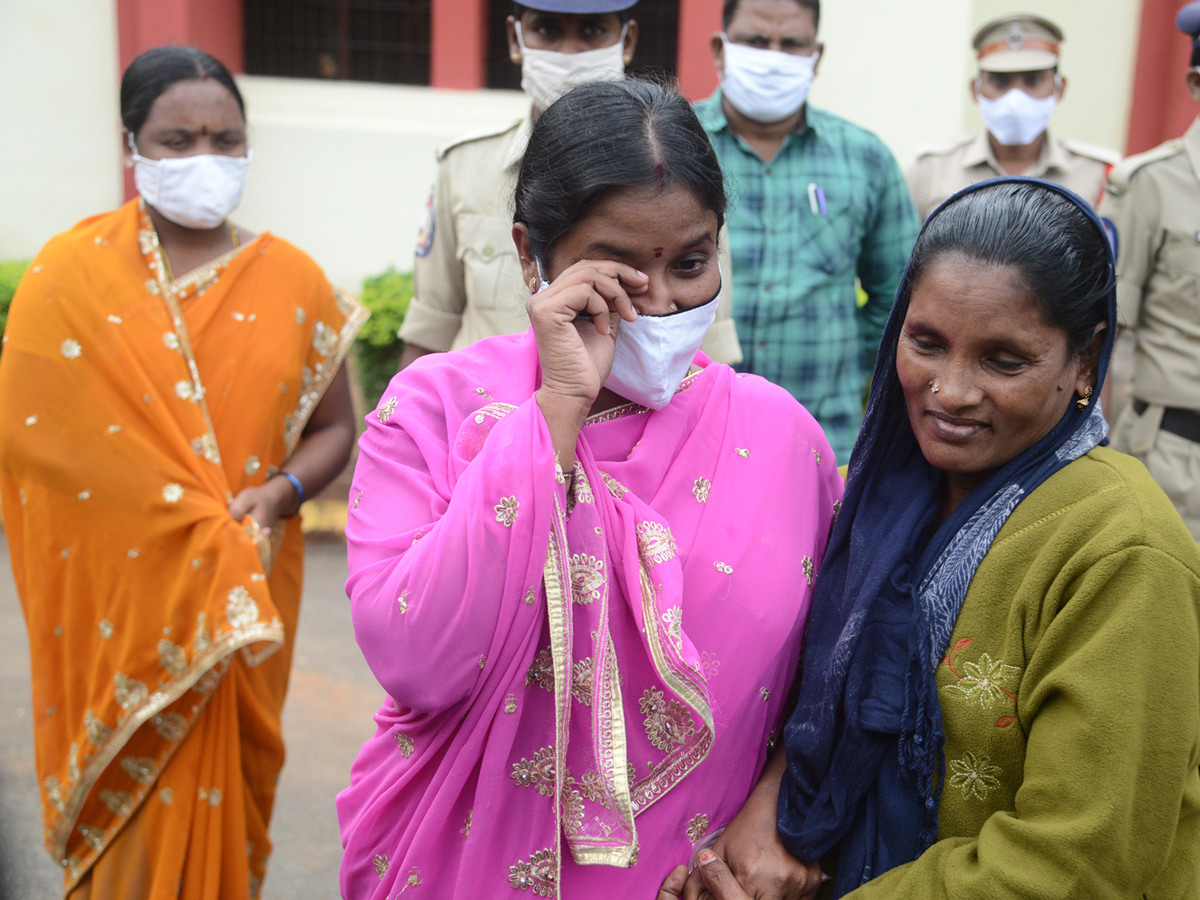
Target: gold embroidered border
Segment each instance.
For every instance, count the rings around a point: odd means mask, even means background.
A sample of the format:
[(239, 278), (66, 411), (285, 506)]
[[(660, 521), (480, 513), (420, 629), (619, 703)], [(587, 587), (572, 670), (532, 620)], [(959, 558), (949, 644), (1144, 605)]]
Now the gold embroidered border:
[(554, 507), (543, 578), (553, 663), (555, 719), (555, 762), (554, 847), (556, 872), (555, 885), (561, 884), (562, 816), (560, 800), (564, 787), (571, 698), (567, 681), (567, 660), (571, 646), (571, 597), (569, 585), (564, 576), (566, 570), (565, 549), (567, 545), (564, 523), (565, 517), (556, 491), (554, 495)]
[[(277, 643), (276, 650), (283, 644), (285, 638), (282, 626), (262, 623), (257, 624), (225, 635), (196, 657), (186, 673), (167, 688), (154, 691), (145, 704), (115, 728), (107, 743), (89, 760), (68, 796), (58, 823), (49, 836), (50, 852), (66, 867), (68, 841), (83, 805), (99, 777), (110, 765), (136, 731), (193, 687), (199, 679), (224, 659), (240, 649), (261, 641), (271, 641)], [(111, 840), (151, 793), (149, 786), (127, 815), (118, 819), (118, 827), (107, 829), (104, 841), (89, 854), (90, 859), (69, 872), (65, 892), (69, 892), (100, 855)], [(160, 773), (186, 735), (169, 748), (159, 767)], [(211, 696), (210, 692), (189, 724), (189, 731)]]
[[(627, 416), (654, 412), (650, 408), (631, 402), (627, 402), (614, 408), (588, 416), (585, 420), (585, 425), (594, 424), (615, 420)], [(699, 370), (686, 376), (674, 393), (677, 394), (689, 388), (704, 370)]]

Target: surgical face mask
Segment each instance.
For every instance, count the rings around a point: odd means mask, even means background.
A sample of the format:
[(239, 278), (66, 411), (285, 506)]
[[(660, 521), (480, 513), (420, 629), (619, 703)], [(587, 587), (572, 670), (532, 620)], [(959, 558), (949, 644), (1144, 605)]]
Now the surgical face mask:
[(806, 101), (819, 55), (803, 56), (751, 47), (732, 42), (722, 34), (723, 50), (723, 75), (721, 84), (723, 95), (738, 112), (756, 122), (771, 123), (780, 121), (797, 112)]
[[(1007, 146), (1028, 145), (1045, 132), (1056, 105), (1057, 90), (1045, 99), (1035, 99), (1019, 88), (1012, 88), (1000, 97), (993, 100), (986, 98), (979, 91), (977, 82), (976, 93), (981, 116), (987, 129), (1000, 144)], [(1056, 76), (1056, 89), (1060, 82)]]
[(624, 76), (624, 47), (627, 25), (623, 25), (618, 41), (611, 46), (575, 53), (526, 48), (524, 41), (520, 21), (516, 25), (516, 34), (522, 57), (522, 90), (530, 97), (535, 108), (542, 112), (572, 87), (584, 82), (606, 80), (618, 80)]
[[(604, 386), (628, 400), (654, 410), (660, 410), (667, 405), (683, 380), (704, 338), (715, 319), (721, 289), (718, 284), (718, 290), (711, 300), (693, 307), (664, 315), (640, 315), (632, 322), (622, 320), (618, 327), (613, 364)], [(542, 290), (549, 286), (539, 261), (538, 270)]]
[(247, 170), (252, 154), (249, 150), (244, 158), (206, 154), (150, 160), (139, 155), (131, 135), (128, 142), (133, 153), (135, 185), (143, 200), (169, 220), (181, 226), (194, 229), (212, 229), (222, 224), (240, 203)]

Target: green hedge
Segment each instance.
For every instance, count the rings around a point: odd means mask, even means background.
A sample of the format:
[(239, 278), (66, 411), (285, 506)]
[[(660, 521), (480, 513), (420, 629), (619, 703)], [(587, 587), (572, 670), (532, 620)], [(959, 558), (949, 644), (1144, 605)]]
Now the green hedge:
[(0, 334), (5, 330), (8, 309), (19, 282), (29, 265), (29, 260), (16, 260), (14, 261), (0, 261)]
[(360, 331), (354, 347), (355, 368), (362, 395), (369, 408), (375, 405), (398, 368), (399, 359), (404, 346), (397, 333), (407, 311), (412, 294), (412, 274), (390, 268), (385, 272), (365, 279), (358, 298), (372, 314)]

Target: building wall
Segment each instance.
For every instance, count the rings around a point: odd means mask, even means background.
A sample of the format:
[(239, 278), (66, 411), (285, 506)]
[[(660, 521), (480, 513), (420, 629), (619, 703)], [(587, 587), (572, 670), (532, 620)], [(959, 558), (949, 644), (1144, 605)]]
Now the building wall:
[(89, 0), (55, 0), (48, 2), (25, 3), (4, 1), (0, 5), (0, 122), (5, 137), (0, 142), (0, 259), (31, 257), (48, 238), (86, 216), (115, 206), (121, 199), (121, 173), (115, 9), (111, 4)]
[[(255, 157), (238, 221), (254, 230), (268, 228), (308, 250), (336, 281), (355, 291), (364, 277), (392, 265), (409, 269), (418, 225), (435, 167), (435, 149), (461, 134), (499, 126), (521, 115), (527, 104), (518, 92), (452, 90), (239, 76), (246, 97)], [(10, 138), (0, 144), (0, 258), (30, 256), (51, 236), (84, 216), (115, 206), (122, 197), (117, 101), (118, 73), (115, 4), (91, 0), (58, 0), (35, 4), (0, 2), (0, 84), (21, 86), (0, 94), (0, 110)], [(966, 87), (975, 70), (969, 41), (978, 23), (1014, 8), (1009, 0), (913, 0), (903, 5), (884, 0), (826, 0), (819, 32), (827, 47), (812, 92), (813, 102), (876, 131), (904, 165), (920, 146), (979, 126)], [(1059, 133), (1116, 148), (1124, 148), (1141, 0), (1039, 0), (1038, 9), (1064, 27), (1063, 71), (1069, 79), (1068, 94), (1053, 123)], [(712, 30), (720, 28), (716, 4), (704, 0)], [(706, 36), (698, 53), (709, 54)]]

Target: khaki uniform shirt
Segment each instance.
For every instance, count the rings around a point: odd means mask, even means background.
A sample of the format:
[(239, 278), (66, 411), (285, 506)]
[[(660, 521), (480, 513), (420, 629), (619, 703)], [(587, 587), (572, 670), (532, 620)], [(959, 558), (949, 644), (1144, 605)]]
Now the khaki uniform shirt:
[[(1005, 174), (995, 159), (986, 128), (975, 133), (963, 135), (948, 144), (920, 151), (905, 174), (920, 218), (925, 219), (945, 200), (968, 185)], [(1060, 138), (1047, 131), (1038, 159), (1032, 167), (1021, 174), (1054, 182), (1070, 189), (1094, 205), (1099, 202), (1107, 172), (1119, 159), (1118, 154), (1110, 150)]]
[(1137, 336), (1131, 395), (1150, 404), (1200, 410), (1200, 120), (1195, 121), (1181, 139), (1172, 140), (1151, 151), (1128, 158), (1112, 171), (1100, 211), (1116, 232), (1118, 259), (1118, 318), (1122, 325), (1133, 330)]
[[(414, 294), (399, 334), (404, 341), (431, 350), (457, 350), (485, 337), (523, 332), (529, 325), (525, 305), (531, 292), (524, 282), (512, 235), (514, 192), (519, 165), (529, 138), (530, 121), (525, 118), (498, 132), (463, 139), (442, 150), (414, 261)], [(719, 237), (719, 259), (724, 273), (716, 318), (701, 348), (715, 361), (735, 364), (742, 356), (731, 314), (731, 270), (725, 231)]]

